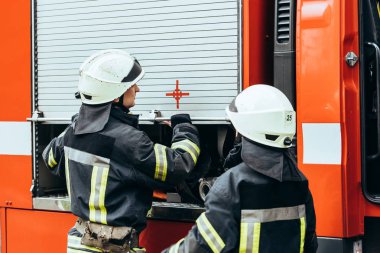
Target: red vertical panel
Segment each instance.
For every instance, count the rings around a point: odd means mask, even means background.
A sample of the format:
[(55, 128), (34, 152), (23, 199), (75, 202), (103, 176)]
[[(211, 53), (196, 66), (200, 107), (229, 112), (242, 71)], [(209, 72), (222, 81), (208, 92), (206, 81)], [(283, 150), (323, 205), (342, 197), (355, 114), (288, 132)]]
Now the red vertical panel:
[(30, 189), (32, 182), (32, 156), (24, 156), (0, 155), (0, 207), (32, 208), (32, 195)]
[(67, 249), (67, 234), (70, 228), (74, 225), (76, 218), (71, 214), (67, 213), (55, 212), (35, 211), (27, 210), (7, 209), (7, 251), (3, 253), (18, 253), (22, 252), (37, 253), (66, 253)]
[(342, 155), (343, 179), (345, 226), (345, 236), (350, 237), (356, 236), (364, 233), (364, 200), (361, 187), (361, 152), (360, 129), (360, 99), (359, 76), (359, 63), (353, 67), (349, 67), (343, 59), (348, 52), (354, 52), (359, 56), (359, 34), (358, 30), (359, 20), (359, 10), (358, 2), (353, 0), (347, 0), (341, 2), (342, 15), (341, 20), (342, 24), (341, 35), (342, 48), (341, 49), (341, 59), (342, 97)]
[(297, 120), (298, 156), (299, 166), (309, 179), (315, 203), (317, 219), (317, 232), (319, 236), (344, 237), (343, 219), (343, 198), (342, 187), (343, 171), (341, 165), (314, 164), (303, 164), (303, 146), (302, 123), (341, 123), (341, 44), (340, 35), (341, 23), (340, 0), (330, 0), (320, 1), (304, 0), (297, 3), (296, 67), (297, 89)]
[[(2, 59), (0, 62), (0, 74), (1, 78), (0, 91), (1, 95), (0, 104), (0, 122), (25, 122), (27, 117), (31, 116), (31, 14), (31, 1), (27, 0), (13, 0), (11, 1), (3, 1), (0, 11), (0, 18), (2, 37), (0, 41), (0, 48)], [(32, 175), (31, 156), (5, 155), (0, 155), (0, 206), (9, 206), (27, 208), (31, 208), (31, 195), (29, 191), (31, 185)], [(12, 143), (0, 143), (0, 145), (12, 145)], [(10, 135), (14, 134), (10, 131)]]
[(6, 253), (7, 252), (6, 249), (7, 242), (6, 239), (6, 209), (2, 208), (0, 208), (0, 250), (2, 253)]
[(1, 79), (0, 92), (2, 95), (0, 102), (0, 121), (23, 121), (30, 116), (31, 110), (31, 33), (30, 29), (31, 21), (31, 15), (30, 5), (31, 1), (27, 0), (13, 0), (11, 1), (3, 1), (0, 10), (0, 19), (2, 36), (0, 42), (0, 48), (2, 59), (0, 62), (0, 73)]
[(260, 83), (269, 84), (273, 84), (273, 50), (274, 10), (274, 1), (250, 0), (243, 0), (243, 22), (242, 20), (243, 31), (243, 88), (246, 88), (251, 85)]

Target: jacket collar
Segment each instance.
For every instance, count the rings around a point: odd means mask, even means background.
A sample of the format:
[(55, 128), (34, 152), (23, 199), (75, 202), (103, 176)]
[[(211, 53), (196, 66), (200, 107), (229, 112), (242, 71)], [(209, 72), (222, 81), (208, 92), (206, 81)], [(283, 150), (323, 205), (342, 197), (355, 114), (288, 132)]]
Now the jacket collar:
[(82, 104), (80, 108), (79, 115), (75, 124), (74, 130), (74, 134), (77, 135), (97, 132), (102, 131), (109, 119), (112, 103), (107, 103), (99, 105), (92, 105)]
[(113, 105), (111, 111), (111, 117), (115, 118), (123, 122), (136, 128), (138, 128), (139, 119), (139, 115), (137, 115), (131, 114), (129, 110), (127, 109), (123, 109), (116, 105)]
[(251, 141), (243, 137), (242, 142), (242, 150), (241, 154), (243, 162), (248, 166), (254, 170), (262, 174), (281, 182), (286, 181), (297, 181), (305, 179), (301, 172), (298, 170), (295, 158), (291, 153), (289, 149), (272, 148)]

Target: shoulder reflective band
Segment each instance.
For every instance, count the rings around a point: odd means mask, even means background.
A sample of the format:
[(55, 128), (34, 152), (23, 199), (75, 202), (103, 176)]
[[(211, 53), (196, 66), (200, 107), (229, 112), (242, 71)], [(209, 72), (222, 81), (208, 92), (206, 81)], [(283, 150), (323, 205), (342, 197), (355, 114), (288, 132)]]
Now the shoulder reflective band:
[(107, 184), (109, 169), (110, 168), (106, 167), (94, 166), (93, 168), (91, 180), (91, 190), (89, 202), (89, 208), (90, 212), (89, 217), (90, 221), (99, 223), (103, 224), (107, 224), (106, 215), (107, 217), (107, 211), (105, 207), (105, 193)]
[(54, 157), (53, 150), (51, 147), (50, 150), (48, 160), (49, 167), (52, 168), (57, 165), (57, 163)]
[(305, 217), (305, 205), (300, 205), (298, 206), (288, 207), (268, 209), (250, 210), (242, 210), (241, 217), (241, 222), (257, 223), (277, 221), (284, 220), (292, 220), (299, 219), (303, 217)]
[(184, 239), (183, 237), (182, 239), (177, 242), (176, 244), (171, 247), (169, 253), (178, 253), (178, 250), (180, 245)]
[(260, 235), (261, 228), (261, 224), (259, 223), (241, 223), (240, 240), (239, 253), (258, 253), (259, 251)]
[(194, 164), (196, 164), (200, 151), (199, 147), (194, 143), (187, 139), (177, 142), (173, 143), (171, 147), (173, 149), (181, 149), (189, 153), (191, 156), (194, 162)]
[(92, 166), (95, 164), (109, 164), (111, 159), (100, 156), (99, 156), (69, 147), (64, 147), (65, 152), (65, 156), (67, 156), (70, 160), (78, 162), (84, 164)]
[(300, 244), (300, 253), (303, 253), (304, 251), (304, 243), (305, 239), (306, 227), (305, 217), (301, 217), (303, 218), (300, 218), (300, 229), (301, 231), (300, 235), (301, 233)]
[(155, 144), (154, 147), (155, 156), (156, 160), (155, 172), (154, 179), (159, 180), (164, 182), (166, 180), (167, 172), (167, 161), (166, 150), (166, 146), (159, 144)]
[(207, 243), (213, 253), (220, 253), (223, 249), (225, 247), (225, 243), (224, 242), (214, 228), (207, 218), (205, 214), (206, 213), (202, 213), (198, 219), (196, 221), (197, 226), (199, 231), (203, 238)]
[(81, 244), (81, 238), (76, 236), (72, 236), (70, 234), (68, 237), (68, 247), (67, 252), (70, 253), (77, 253), (86, 252), (90, 253), (103, 252), (103, 251), (94, 247), (92, 247), (86, 246)]

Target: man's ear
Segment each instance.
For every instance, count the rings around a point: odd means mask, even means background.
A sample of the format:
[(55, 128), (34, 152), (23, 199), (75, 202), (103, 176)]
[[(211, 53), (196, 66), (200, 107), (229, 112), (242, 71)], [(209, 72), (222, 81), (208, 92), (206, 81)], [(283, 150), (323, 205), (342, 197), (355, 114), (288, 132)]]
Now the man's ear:
[(120, 99), (118, 98), (117, 98), (113, 100), (113, 102), (118, 103)]

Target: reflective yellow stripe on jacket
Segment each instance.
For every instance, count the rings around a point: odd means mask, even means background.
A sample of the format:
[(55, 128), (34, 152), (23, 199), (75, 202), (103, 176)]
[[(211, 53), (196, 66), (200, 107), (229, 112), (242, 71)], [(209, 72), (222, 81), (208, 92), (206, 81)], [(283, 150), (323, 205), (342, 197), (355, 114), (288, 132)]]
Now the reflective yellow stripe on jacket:
[(167, 161), (166, 150), (166, 146), (159, 144), (155, 144), (154, 147), (155, 156), (156, 160), (156, 165), (154, 179), (159, 180), (164, 182), (166, 180), (167, 172)]
[(255, 210), (242, 210), (241, 221), (240, 242), (239, 249), (239, 253), (258, 253), (260, 246), (260, 236), (262, 223), (278, 221), (289, 220), (300, 220), (300, 247), (299, 252), (302, 253), (304, 252), (304, 244), (306, 229), (305, 214), (305, 205), (301, 205), (297, 206), (280, 208), (267, 209)]
[(205, 214), (206, 213), (202, 213), (198, 219), (196, 221), (197, 226), (199, 231), (203, 238), (207, 243), (213, 253), (220, 253), (223, 249), (225, 247), (225, 243), (224, 242), (207, 218)]
[(48, 164), (50, 168), (53, 168), (56, 164), (57, 166), (57, 163), (54, 157), (53, 149), (51, 147), (50, 150), (48, 160)]
[(109, 167), (95, 166), (93, 168), (91, 180), (91, 190), (89, 202), (89, 212), (90, 210), (89, 217), (90, 221), (99, 223), (103, 224), (107, 224), (107, 211), (105, 207), (105, 195), (108, 177)]
[(181, 141), (173, 143), (171, 147), (173, 149), (181, 149), (189, 153), (191, 156), (195, 165), (197, 162), (197, 160), (200, 153), (200, 150), (198, 146), (194, 143), (187, 139)]

